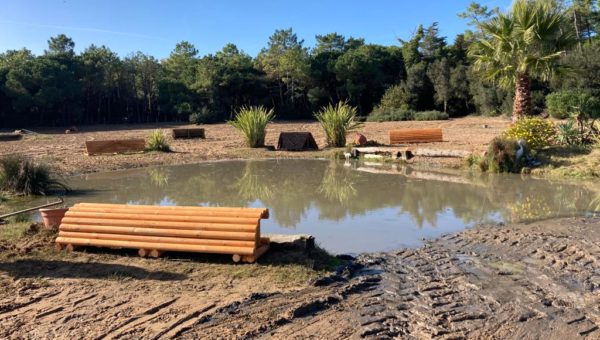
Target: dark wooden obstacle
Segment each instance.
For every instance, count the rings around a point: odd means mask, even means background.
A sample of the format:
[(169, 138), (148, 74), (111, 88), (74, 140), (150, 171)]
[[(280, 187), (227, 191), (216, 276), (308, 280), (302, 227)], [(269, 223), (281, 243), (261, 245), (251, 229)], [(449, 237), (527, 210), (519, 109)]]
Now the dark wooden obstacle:
[(443, 136), (441, 128), (431, 128), (429, 129), (405, 129), (391, 130), (389, 133), (390, 143), (391, 145), (400, 144), (423, 143), (443, 142)]
[(130, 205), (113, 204), (79, 203), (70, 208), (61, 222), (56, 243), (58, 249), (74, 250), (81, 246), (137, 249), (140, 256), (159, 257), (166, 251), (230, 254), (234, 262), (242, 261), (252, 263), (269, 249), (269, 239), (260, 236), (260, 220), (270, 217), (268, 210), (261, 208), (244, 208)]
[(130, 139), (128, 140), (113, 140), (91, 141), (85, 141), (88, 156), (89, 155), (107, 154), (114, 153), (128, 153), (143, 152), (145, 149), (145, 139)]
[(172, 137), (175, 139), (184, 139), (199, 138), (204, 139), (205, 137), (205, 130), (202, 128), (175, 128), (177, 129), (172, 129)]
[(0, 141), (13, 141), (22, 139), (22, 135), (21, 134), (7, 133), (1, 133), (0, 136)]
[(318, 150), (318, 146), (315, 140), (310, 132), (281, 132), (279, 138), (278, 142), (277, 149), (282, 150), (293, 151), (314, 150)]

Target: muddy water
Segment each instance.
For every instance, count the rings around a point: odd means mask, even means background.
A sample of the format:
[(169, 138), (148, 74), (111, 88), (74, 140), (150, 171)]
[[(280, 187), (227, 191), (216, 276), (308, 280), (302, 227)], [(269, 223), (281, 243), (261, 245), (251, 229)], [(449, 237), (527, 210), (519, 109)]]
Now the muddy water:
[(407, 246), (419, 246), (422, 239), (460, 230), (478, 223), (493, 222), (506, 223), (585, 214), (597, 208), (592, 204), (598, 198), (595, 193), (579, 185), (552, 182), (510, 175), (481, 175), (465, 177), (454, 174), (417, 171), (402, 167), (349, 164), (317, 160), (263, 160), (259, 161), (232, 161), (112, 172), (71, 178), (68, 184), (76, 191), (67, 198), (70, 204), (77, 202), (93, 202), (168, 205), (239, 206), (268, 207), (272, 217), (261, 225), (264, 233), (306, 233), (314, 235), (321, 246), (334, 253), (385, 251)]

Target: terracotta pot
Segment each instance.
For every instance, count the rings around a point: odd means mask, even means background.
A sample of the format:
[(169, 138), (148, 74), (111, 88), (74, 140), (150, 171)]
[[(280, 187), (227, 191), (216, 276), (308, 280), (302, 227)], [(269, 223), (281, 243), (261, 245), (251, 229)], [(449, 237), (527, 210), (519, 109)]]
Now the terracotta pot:
[(44, 226), (49, 229), (51, 229), (59, 226), (63, 218), (68, 210), (68, 208), (62, 208), (58, 209), (39, 209), (43, 220)]

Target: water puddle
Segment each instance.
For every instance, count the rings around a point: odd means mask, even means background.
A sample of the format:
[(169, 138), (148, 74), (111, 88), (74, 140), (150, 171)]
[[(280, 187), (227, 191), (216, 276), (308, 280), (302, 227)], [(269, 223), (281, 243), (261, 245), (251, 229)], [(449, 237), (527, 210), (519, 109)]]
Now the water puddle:
[(67, 203), (93, 202), (165, 205), (241, 206), (268, 207), (272, 217), (262, 223), (262, 232), (290, 234), (307, 233), (315, 236), (319, 245), (334, 253), (354, 253), (391, 250), (407, 246), (419, 246), (423, 239), (463, 229), (478, 223), (530, 221), (554, 217), (582, 215), (596, 208), (591, 206), (598, 194), (582, 185), (535, 179), (513, 175), (477, 175), (466, 177), (450, 173), (421, 171), (390, 165), (348, 164), (318, 160), (261, 160), (257, 161), (232, 161), (110, 172), (70, 178), (68, 183), (76, 191), (67, 197)]

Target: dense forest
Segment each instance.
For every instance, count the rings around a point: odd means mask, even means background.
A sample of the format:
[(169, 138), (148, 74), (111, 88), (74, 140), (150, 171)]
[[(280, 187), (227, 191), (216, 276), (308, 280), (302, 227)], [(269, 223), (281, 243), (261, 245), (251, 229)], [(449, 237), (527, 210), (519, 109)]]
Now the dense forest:
[[(6, 51), (0, 55), (0, 127), (46, 126), (90, 124), (154, 122), (170, 121), (208, 123), (230, 119), (235, 109), (243, 105), (262, 105), (275, 108), (278, 119), (309, 119), (317, 108), (330, 103), (346, 101), (357, 107), (360, 115), (365, 116), (391, 108), (419, 111), (434, 110), (446, 112), (452, 117), (470, 114), (489, 115), (511, 114), (514, 91), (487, 80), (476, 69), (469, 53), (471, 46), (483, 37), (480, 24), (498, 15), (498, 10), (473, 3), (460, 15), (469, 25), (470, 29), (458, 35), (451, 44), (439, 32), (438, 23), (417, 27), (411, 38), (394, 46), (371, 45), (361, 38), (345, 37), (336, 33), (316, 35), (316, 46), (309, 47), (290, 29), (276, 30), (256, 57), (248, 55), (230, 43), (217, 53), (200, 56), (193, 45), (185, 41), (178, 43), (167, 59), (160, 60), (140, 52), (122, 58), (105, 46), (90, 45), (79, 54), (75, 54), (75, 42), (65, 34), (50, 38), (45, 52), (38, 56), (26, 49)], [(561, 67), (572, 72), (559, 73), (548, 79), (531, 79), (531, 114), (539, 114), (544, 111), (546, 95), (554, 90), (580, 88), (600, 97), (600, 42), (597, 38), (600, 22), (597, 0), (574, 0), (567, 3), (556, 2), (570, 19), (568, 30), (575, 31), (577, 42), (560, 59)]]

